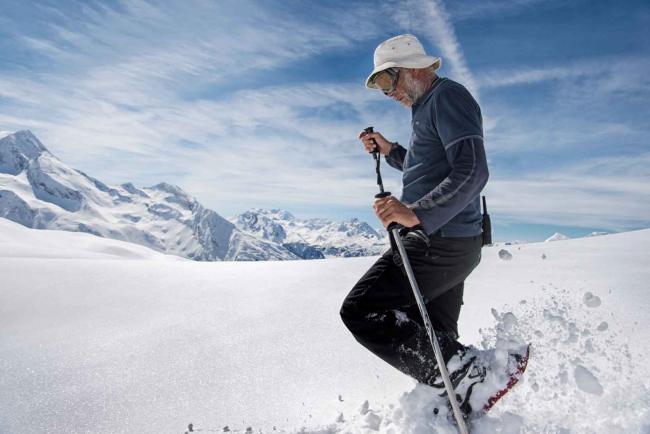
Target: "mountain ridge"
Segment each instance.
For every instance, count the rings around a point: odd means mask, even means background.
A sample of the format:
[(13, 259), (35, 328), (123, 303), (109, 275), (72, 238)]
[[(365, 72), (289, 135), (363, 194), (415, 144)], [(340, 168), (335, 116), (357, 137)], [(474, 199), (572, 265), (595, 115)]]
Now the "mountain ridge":
[[(237, 260), (283, 260), (316, 259), (332, 256), (365, 256), (379, 253), (380, 248), (373, 246), (374, 240), (359, 245), (354, 227), (370, 226), (357, 220), (349, 224), (319, 219), (311, 221), (310, 226), (318, 236), (304, 232), (305, 220), (297, 219), (286, 210), (273, 210), (273, 218), (281, 220), (290, 228), (288, 237), (281, 224), (270, 227), (279, 233), (258, 233), (245, 224), (243, 230), (214, 211), (203, 206), (198, 200), (178, 186), (165, 182), (139, 188), (130, 182), (115, 186), (110, 186), (80, 170), (69, 167), (50, 152), (30, 130), (22, 130), (0, 138), (0, 215), (30, 228), (51, 229), (90, 233), (98, 236), (136, 243), (162, 252), (202, 261)], [(349, 234), (348, 241), (330, 229), (330, 235), (336, 235), (336, 240), (328, 240), (324, 227), (330, 228), (340, 224)], [(260, 210), (261, 219), (267, 221), (270, 212)], [(250, 225), (257, 218), (249, 213)], [(295, 227), (303, 228), (298, 236)], [(317, 242), (310, 241), (318, 237), (323, 237)], [(381, 237), (375, 232), (377, 240)]]
[(177, 186), (163, 182), (150, 187), (136, 188), (132, 183), (110, 186), (82, 171), (70, 168), (55, 156), (28, 130), (14, 133), (0, 139), (0, 215), (28, 227), (40, 229), (56, 229), (87, 233), (143, 245), (158, 251), (197, 260), (209, 261), (228, 260), (283, 260), (300, 258), (288, 250), (263, 240), (259, 240), (239, 231), (229, 222), (213, 210), (205, 208), (193, 197)]
[(299, 219), (286, 210), (254, 208), (236, 216), (227, 219), (239, 229), (257, 237), (282, 244), (293, 251), (311, 247), (308, 254), (325, 257), (353, 257), (379, 255), (388, 247), (388, 241), (385, 235), (374, 230), (370, 225), (355, 218), (344, 221), (336, 221), (320, 218)]

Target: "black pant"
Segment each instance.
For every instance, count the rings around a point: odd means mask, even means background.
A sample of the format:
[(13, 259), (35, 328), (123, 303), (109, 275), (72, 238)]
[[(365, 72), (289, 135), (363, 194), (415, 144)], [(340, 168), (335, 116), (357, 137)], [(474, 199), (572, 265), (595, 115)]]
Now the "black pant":
[[(375, 354), (391, 365), (422, 383), (433, 384), (437, 374), (435, 356), (404, 268), (395, 264), (392, 250), (387, 250), (357, 283), (344, 300), (340, 312), (342, 320), (358, 341)], [(457, 341), (458, 335), (457, 323), (463, 298), (464, 280), (479, 263), (481, 256), (482, 236), (450, 238), (433, 234), (425, 241), (407, 233), (403, 242), (446, 362), (456, 353), (464, 351), (465, 347)]]

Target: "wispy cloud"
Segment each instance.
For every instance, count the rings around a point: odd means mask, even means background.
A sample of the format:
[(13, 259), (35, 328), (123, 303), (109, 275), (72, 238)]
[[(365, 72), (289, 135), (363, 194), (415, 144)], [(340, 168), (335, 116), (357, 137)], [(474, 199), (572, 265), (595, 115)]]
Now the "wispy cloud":
[[(484, 113), (488, 113), (486, 125), (486, 135), (489, 147), (493, 153), (525, 154), (534, 152), (539, 156), (556, 154), (559, 162), (583, 152), (598, 153), (615, 151), (620, 154), (630, 154), (642, 149), (650, 149), (647, 138), (650, 133), (650, 126), (641, 120), (650, 116), (650, 79), (642, 72), (650, 68), (650, 57), (607, 56), (595, 58), (574, 60), (568, 63), (542, 68), (521, 68), (477, 73), (479, 80), (487, 96), (484, 100)], [(519, 87), (524, 93), (529, 85), (548, 85), (544, 100), (537, 97), (538, 93), (529, 92), (530, 103), (525, 110), (509, 101), (507, 87)]]
[(449, 10), (452, 17), (455, 22), (471, 19), (481, 19), (508, 16), (517, 14), (524, 10), (542, 5), (561, 6), (567, 3), (565, 0), (483, 0), (479, 2), (470, 0), (462, 1), (457, 0), (449, 3)]
[[(355, 138), (361, 125), (379, 122), (390, 136), (401, 131), (394, 115), (378, 113), (370, 109), (379, 97), (355, 84), (284, 86), (239, 91), (219, 100), (177, 101), (169, 105), (152, 106), (146, 111), (126, 109), (117, 104), (97, 100), (83, 91), (65, 96), (46, 91), (35, 102), (56, 108), (52, 115), (61, 122), (31, 120), (27, 126), (36, 130), (43, 130), (43, 141), (60, 145), (51, 146), (63, 160), (113, 182), (148, 179), (162, 173), (175, 173), (174, 179), (196, 195), (222, 206), (224, 201), (253, 202), (252, 197), (289, 197), (296, 201), (317, 201), (324, 179), (349, 188), (331, 188), (330, 201), (335, 202), (356, 188), (354, 158), (364, 156)], [(309, 115), (309, 109), (326, 109), (344, 105), (350, 120), (328, 119), (318, 110)], [(5, 84), (18, 97), (27, 85), (33, 90), (40, 90), (31, 82)], [(0, 123), (20, 122), (22, 118), (0, 114)], [(196, 143), (196, 147), (182, 147), (183, 142)], [(374, 188), (368, 181), (366, 195)], [(359, 175), (369, 179), (366, 172), (359, 171)]]
[[(362, 8), (352, 8), (340, 16), (324, 9), (318, 20), (306, 22), (278, 4), (278, 8), (266, 8), (255, 2), (195, 2), (192, 9), (182, 2), (158, 6), (142, 0), (124, 0), (114, 7), (91, 2), (64, 13), (48, 6), (40, 7), (51, 32), (37, 37), (13, 28), (15, 40), (26, 48), (50, 59), (54, 66), (49, 72), (37, 71), (31, 74), (0, 75), (0, 95), (5, 99), (0, 121), (7, 128), (33, 128), (67, 160), (82, 167), (120, 152), (165, 160), (166, 156), (181, 153), (184, 157), (191, 152), (178, 146), (178, 142), (195, 142), (214, 151), (229, 147), (230, 141), (244, 136), (251, 142), (261, 142), (257, 129), (268, 125), (301, 134), (286, 140), (311, 139), (304, 131), (324, 132), (322, 124), (299, 118), (299, 108), (334, 103), (317, 92), (297, 88), (292, 96), (303, 102), (293, 102), (286, 98), (266, 104), (264, 73), (332, 49), (343, 49), (374, 32), (371, 13)], [(233, 92), (230, 85), (248, 77), (263, 79), (251, 91)], [(356, 16), (367, 21), (363, 29), (350, 25)], [(118, 169), (124, 177), (132, 174), (121, 164)], [(331, 143), (321, 135), (319, 142), (321, 147)], [(275, 99), (283, 97), (276, 91), (270, 91)], [(307, 94), (314, 102), (303, 101)], [(180, 166), (182, 161), (168, 162)]]
[(634, 157), (605, 157), (591, 159), (553, 171), (540, 171), (523, 176), (494, 178), (490, 181), (487, 193), (490, 198), (492, 212), (498, 214), (500, 219), (544, 224), (586, 227), (599, 227), (614, 230), (629, 230), (650, 225), (650, 191), (647, 187), (650, 181), (650, 151)]
[(552, 80), (559, 80), (587, 76), (592, 76), (598, 74), (598, 70), (587, 68), (586, 65), (578, 65), (572, 66), (565, 65), (543, 68), (528, 68), (524, 69), (520, 68), (508, 70), (494, 71), (488, 71), (479, 75), (478, 81), (482, 88), (495, 88), (511, 86), (532, 84)]
[[(415, 1), (380, 4), (355, 3), (341, 10), (324, 3), (196, 1), (158, 3), (142, 0), (120, 0), (114, 3), (86, 1), (61, 7), (38, 3), (27, 11), (32, 25), (0, 16), (1, 32), (10, 39), (14, 56), (0, 70), (0, 130), (32, 129), (62, 160), (111, 184), (128, 181), (147, 186), (162, 180), (177, 183), (215, 210), (228, 213), (254, 206), (333, 209), (368, 207), (376, 189), (371, 159), (362, 152), (356, 136), (360, 128), (371, 124), (392, 140), (409, 143), (409, 112), (361, 86), (377, 42), (404, 31), (417, 34), (444, 61), (444, 74), (463, 83), (477, 96), (480, 89), (491, 177), (488, 189), (494, 211), (511, 220), (551, 223), (557, 219), (615, 229), (644, 221), (648, 174), (632, 163), (636, 154), (644, 154), (637, 162), (647, 163), (649, 79), (644, 74), (650, 65), (646, 57), (627, 55), (579, 58), (553, 63), (512, 63), (507, 67), (467, 59), (453, 24), (471, 15), (459, 16), (457, 4)], [(400, 173), (385, 169), (386, 187), (398, 195), (400, 188)], [(515, 3), (517, 11), (535, 6), (535, 0)], [(508, 5), (495, 0), (486, 6), (497, 10)], [(575, 204), (568, 213), (566, 203)]]
[[(31, 77), (0, 76), (0, 93), (13, 109), (0, 111), (0, 125), (34, 129), (49, 147), (66, 162), (111, 183), (133, 181), (141, 185), (165, 180), (178, 183), (209, 206), (218, 210), (250, 207), (283, 202), (350, 205), (371, 197), (374, 189), (371, 165), (363, 172), (353, 163), (364, 158), (356, 136), (361, 126), (379, 121), (386, 133), (403, 130), (385, 110), (370, 110), (380, 97), (356, 83), (312, 83), (271, 86), (265, 80), (235, 91), (227, 85), (332, 49), (344, 49), (371, 32), (372, 20), (361, 30), (348, 25), (355, 11), (347, 11), (346, 17), (331, 15), (329, 24), (297, 21), (289, 15), (274, 18), (263, 11), (249, 10), (244, 23), (236, 20), (224, 29), (227, 19), (221, 15), (213, 20), (206, 17), (219, 12), (210, 2), (180, 30), (171, 18), (177, 11), (164, 10), (142, 1), (127, 1), (120, 10), (98, 6), (83, 10), (83, 26), (67, 27), (70, 16), (56, 25), (53, 46), (66, 51), (79, 70), (69, 69)], [(173, 28), (174, 35), (161, 35), (162, 41), (152, 41), (150, 32)], [(29, 45), (44, 56), (55, 56), (52, 51)], [(386, 183), (398, 190), (397, 178), (388, 175)], [(328, 182), (328, 198), (323, 198), (323, 181)], [(99, 59), (89, 54), (95, 49), (103, 52)], [(328, 110), (346, 113), (327, 118)]]
[(462, 47), (456, 35), (451, 18), (447, 12), (444, 4), (439, 0), (424, 1), (420, 0), (409, 0), (403, 10), (394, 16), (404, 28), (417, 28), (426, 39), (440, 50), (440, 54), (444, 62), (448, 62), (451, 67), (451, 76), (464, 84), (477, 100), (479, 99), (479, 87), (467, 64)]
[[(310, 25), (289, 14), (282, 14), (255, 2), (194, 2), (191, 8), (182, 2), (168, 2), (159, 6), (140, 0), (121, 0), (119, 8), (111, 8), (102, 4), (92, 3), (48, 26), (50, 40), (20, 34), (16, 40), (50, 57), (65, 72), (64, 65), (73, 61), (77, 74), (72, 74), (75, 79), (84, 78), (76, 86), (93, 89), (102, 96), (121, 102), (130, 101), (144, 104), (152, 92), (175, 93), (200, 84), (209, 85), (227, 84), (227, 80), (240, 78), (249, 71), (268, 70), (335, 48), (344, 48), (369, 31), (344, 31), (340, 20), (331, 22), (331, 28), (325, 28), (322, 23), (316, 22)], [(141, 91), (134, 95), (133, 90)]]
[[(644, 56), (608, 56), (571, 59), (552, 65), (545, 65), (536, 67), (522, 66), (506, 68), (481, 70), (477, 75), (477, 80), (481, 88), (489, 89), (514, 86), (534, 84), (549, 81), (568, 82), (575, 86), (587, 82), (590, 86), (597, 82), (599, 86), (595, 93), (603, 91), (620, 90), (624, 88), (646, 90), (650, 81), (642, 71), (649, 66), (649, 59)], [(593, 80), (599, 77), (603, 80), (599, 82)]]

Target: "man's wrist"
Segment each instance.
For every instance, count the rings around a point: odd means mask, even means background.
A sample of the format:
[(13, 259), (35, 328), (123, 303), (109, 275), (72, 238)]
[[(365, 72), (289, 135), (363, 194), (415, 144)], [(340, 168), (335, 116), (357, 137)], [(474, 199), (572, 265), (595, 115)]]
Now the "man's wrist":
[(389, 150), (388, 154), (392, 153), (393, 151), (397, 149), (398, 146), (400, 146), (398, 142), (397, 141), (395, 142), (389, 142), (391, 146)]
[(419, 218), (413, 209), (409, 207), (410, 210), (412, 215), (410, 225), (409, 223), (409, 227), (411, 227), (422, 224)]

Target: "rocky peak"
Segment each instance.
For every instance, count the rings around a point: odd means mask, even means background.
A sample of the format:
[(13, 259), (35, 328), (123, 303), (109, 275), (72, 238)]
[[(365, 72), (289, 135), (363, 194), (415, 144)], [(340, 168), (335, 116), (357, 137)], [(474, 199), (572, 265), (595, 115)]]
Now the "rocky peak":
[(29, 165), (30, 161), (34, 161), (44, 153), (50, 153), (43, 144), (28, 130), (22, 130), (0, 139), (0, 172), (15, 175), (26, 169)]

